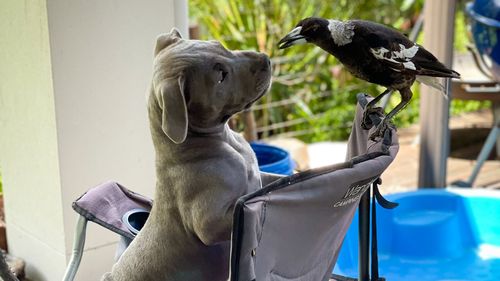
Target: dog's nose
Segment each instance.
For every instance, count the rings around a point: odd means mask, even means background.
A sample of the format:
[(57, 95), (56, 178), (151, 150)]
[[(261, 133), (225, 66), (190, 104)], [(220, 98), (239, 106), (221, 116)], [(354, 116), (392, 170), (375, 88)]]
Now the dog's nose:
[(270, 58), (266, 55), (265, 54), (263, 59), (265, 64), (267, 68), (271, 67), (271, 63)]
[(264, 57), (263, 55), (261, 69), (259, 70), (264, 71), (269, 71), (271, 68), (271, 62), (268, 56), (266, 54)]
[(268, 56), (264, 54), (260, 53), (253, 53), (255, 54), (254, 61), (251, 65), (250, 67), (250, 71), (252, 74), (256, 74), (258, 72), (264, 72), (269, 71), (271, 66), (271, 62)]

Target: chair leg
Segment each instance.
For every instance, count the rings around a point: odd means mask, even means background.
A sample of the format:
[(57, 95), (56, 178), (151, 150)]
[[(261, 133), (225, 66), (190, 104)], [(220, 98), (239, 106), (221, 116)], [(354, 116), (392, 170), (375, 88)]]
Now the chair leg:
[(114, 261), (117, 262), (121, 256), (128, 247), (133, 240), (129, 238), (122, 236), (120, 236), (120, 240), (118, 243), (117, 250), (116, 248), (115, 254)]
[(75, 232), (72, 254), (71, 258), (63, 278), (63, 281), (73, 281), (74, 279), (82, 258), (85, 244), (86, 232), (87, 220), (84, 216), (79, 216)]
[(358, 250), (359, 254), (358, 259), (358, 263), (359, 268), (358, 279), (360, 281), (369, 281), (370, 279), (369, 257), (370, 229), (370, 192), (368, 189), (361, 198), (358, 209), (358, 226), (359, 224), (358, 235), (359, 239), (358, 244)]
[(476, 179), (479, 172), (484, 163), (488, 158), (489, 155), (496, 144), (499, 133), (499, 128), (500, 124), (496, 124), (492, 129), (477, 159), (477, 162), (474, 168), (472, 173), (469, 178), (468, 181), (470, 183), (471, 187), (472, 185)]

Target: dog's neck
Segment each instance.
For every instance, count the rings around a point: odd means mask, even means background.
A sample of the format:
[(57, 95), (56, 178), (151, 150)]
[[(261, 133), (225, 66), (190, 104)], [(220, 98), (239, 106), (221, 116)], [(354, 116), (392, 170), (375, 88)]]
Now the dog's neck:
[(188, 124), (188, 135), (195, 136), (213, 136), (215, 135), (222, 134), (225, 130), (229, 129), (227, 122), (217, 126), (209, 128), (204, 128), (198, 127), (192, 124)]
[[(161, 156), (162, 161), (170, 161), (170, 158), (177, 159), (188, 157), (197, 153), (192, 151), (193, 143), (202, 144), (206, 142), (233, 142), (234, 138), (233, 134), (236, 134), (228, 127), (230, 126), (226, 123), (208, 130), (199, 128), (193, 128), (190, 124), (186, 138), (183, 143), (177, 144), (168, 139), (163, 137), (163, 132), (160, 127), (156, 128), (153, 128), (153, 135), (162, 135), (163, 138), (153, 137), (153, 141), (155, 144), (155, 149), (158, 156)], [(190, 153), (186, 153), (187, 149)], [(169, 155), (169, 157), (165, 157), (165, 155)], [(164, 141), (157, 141), (162, 139)]]
[[(204, 134), (196, 132), (189, 132), (184, 142), (177, 144), (165, 138), (163, 141), (154, 141), (156, 154), (156, 173), (159, 182), (170, 182), (172, 174), (169, 171), (187, 163), (199, 162), (205, 159), (210, 159), (216, 157), (220, 157), (224, 154), (219, 155), (217, 151), (221, 151), (234, 150), (234, 153), (244, 154), (245, 159), (249, 158), (251, 153), (251, 149), (244, 139), (239, 133), (235, 132), (226, 123), (221, 131), (210, 134)], [(169, 193), (171, 191), (165, 190), (157, 190), (157, 195), (162, 196), (161, 194)], [(204, 147), (213, 148), (208, 151)]]

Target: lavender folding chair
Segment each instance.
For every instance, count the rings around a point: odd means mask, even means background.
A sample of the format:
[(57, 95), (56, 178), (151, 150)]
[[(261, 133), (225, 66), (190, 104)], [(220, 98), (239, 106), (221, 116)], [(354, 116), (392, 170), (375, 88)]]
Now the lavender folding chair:
[[(231, 246), (230, 281), (312, 281), (341, 280), (382, 280), (378, 275), (375, 220), (372, 216), (371, 270), (369, 269), (370, 237), (370, 190), (373, 189), (373, 207), (376, 199), (383, 207), (392, 208), (396, 205), (385, 201), (378, 191), (379, 178), (396, 156), (399, 146), (395, 129), (388, 130), (382, 139), (372, 142), (368, 137), (372, 130), (368, 131), (361, 128), (363, 109), (368, 102), (367, 96), (359, 94), (357, 111), (348, 145), (347, 162), (303, 172), (276, 180), (256, 192), (241, 197), (235, 205)], [(82, 255), (85, 237), (85, 227), (88, 220), (95, 222), (121, 235), (125, 240), (123, 248), (133, 239), (140, 226), (129, 226), (130, 214), (136, 212), (147, 212), (153, 204), (151, 200), (130, 191), (116, 183), (110, 182), (92, 189), (74, 202), (73, 207), (80, 215), (74, 246), (73, 254), (63, 281), (73, 280)], [(332, 276), (331, 272), (338, 256), (343, 241), (358, 205), (360, 222), (360, 271), (359, 279), (340, 276)], [(373, 124), (380, 122), (380, 116), (372, 113), (369, 117)]]
[(133, 192), (115, 182), (110, 181), (97, 186), (88, 191), (75, 201), (73, 203), (73, 209), (80, 215), (77, 223), (72, 255), (70, 261), (63, 278), (64, 281), (73, 281), (75, 276), (83, 254), (86, 232), (86, 226), (88, 221), (94, 222), (122, 236), (118, 247), (116, 259), (134, 238), (146, 220), (149, 213), (152, 207), (152, 200), (139, 194)]
[[(395, 204), (385, 201), (378, 191), (379, 178), (395, 157), (399, 147), (395, 129), (386, 131), (385, 137), (377, 142), (369, 140), (369, 131), (360, 128), (364, 108), (367, 102), (366, 96), (358, 95), (359, 103), (355, 120), (348, 144), (348, 161), (343, 163), (311, 170), (280, 179), (253, 193), (243, 196), (236, 204), (233, 222), (231, 257), (231, 281), (249, 281), (253, 280), (264, 281), (300, 281), (353, 280), (359, 280), (341, 276), (332, 276), (332, 270), (338, 256), (344, 238), (356, 210), (362, 201), (360, 212), (360, 280), (384, 280), (379, 277), (376, 252), (376, 235), (372, 242), (372, 275), (370, 279), (368, 266), (369, 240), (369, 191), (370, 187), (374, 185), (374, 196), (383, 207), (394, 208)], [(380, 123), (380, 115), (369, 116), (374, 124)]]

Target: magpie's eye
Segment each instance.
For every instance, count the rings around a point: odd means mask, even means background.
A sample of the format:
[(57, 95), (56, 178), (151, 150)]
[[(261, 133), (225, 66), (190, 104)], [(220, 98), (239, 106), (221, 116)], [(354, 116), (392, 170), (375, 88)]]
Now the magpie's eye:
[(217, 83), (222, 83), (226, 78), (228, 73), (225, 69), (223, 65), (219, 63), (216, 63), (214, 66), (214, 70), (218, 72), (217, 75)]
[(320, 25), (314, 24), (312, 25), (308, 25), (302, 28), (302, 32), (300, 33), (307, 33), (316, 32), (318, 30), (319, 26)]

